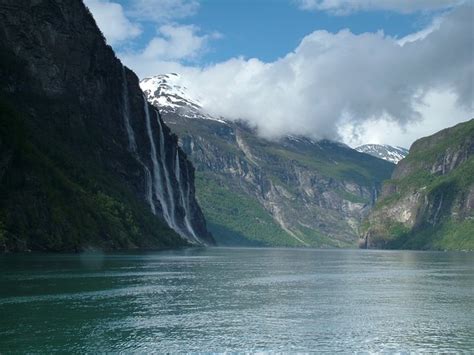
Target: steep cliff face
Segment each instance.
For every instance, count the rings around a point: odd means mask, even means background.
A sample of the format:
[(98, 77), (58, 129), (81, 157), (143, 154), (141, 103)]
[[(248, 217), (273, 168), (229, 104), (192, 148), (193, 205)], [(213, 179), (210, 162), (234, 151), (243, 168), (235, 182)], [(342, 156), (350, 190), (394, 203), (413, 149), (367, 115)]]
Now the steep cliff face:
[(432, 136), (418, 140), (413, 144), (407, 157), (398, 164), (390, 180), (384, 184), (382, 195), (375, 208), (366, 221), (362, 245), (369, 247), (431, 249), (474, 249), (474, 119), (451, 128), (443, 130)]
[(390, 176), (394, 165), (390, 163), (356, 151), (338, 143), (327, 141), (315, 141), (302, 137), (287, 137), (278, 141), (268, 141), (258, 136), (254, 130), (242, 123), (228, 121), (205, 114), (200, 109), (198, 100), (186, 96), (185, 88), (174, 83), (176, 75), (163, 75), (157, 77), (145, 79), (140, 83), (150, 102), (160, 107), (164, 120), (179, 137), (181, 146), (196, 166), (197, 194), (212, 232), (219, 244), (240, 245), (343, 247), (356, 246), (358, 238), (358, 227), (370, 208), (382, 181)]
[(80, 0), (3, 0), (0, 5), (0, 82), (2, 105), (0, 176), (2, 199), (0, 203), (0, 244), (9, 249), (79, 249), (89, 246), (112, 248), (137, 247), (166, 247), (188, 243), (209, 244), (214, 241), (207, 230), (202, 213), (194, 197), (194, 169), (177, 143), (177, 139), (163, 123), (156, 109), (148, 104), (141, 91), (135, 74), (122, 65), (104, 39), (87, 9)]

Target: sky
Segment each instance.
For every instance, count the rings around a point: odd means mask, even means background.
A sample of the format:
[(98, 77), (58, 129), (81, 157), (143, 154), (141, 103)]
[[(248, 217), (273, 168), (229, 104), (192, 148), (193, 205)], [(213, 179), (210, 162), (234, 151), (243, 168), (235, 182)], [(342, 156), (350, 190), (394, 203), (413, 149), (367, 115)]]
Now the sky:
[(368, 143), (390, 144), (407, 148), (417, 139), (474, 117), (474, 4), (469, 0), (84, 0), (106, 38), (121, 60), (141, 78), (171, 72), (179, 73), (181, 82), (209, 113), (229, 119), (243, 119), (255, 127), (262, 136), (272, 139), (289, 134), (337, 140), (353, 146)]

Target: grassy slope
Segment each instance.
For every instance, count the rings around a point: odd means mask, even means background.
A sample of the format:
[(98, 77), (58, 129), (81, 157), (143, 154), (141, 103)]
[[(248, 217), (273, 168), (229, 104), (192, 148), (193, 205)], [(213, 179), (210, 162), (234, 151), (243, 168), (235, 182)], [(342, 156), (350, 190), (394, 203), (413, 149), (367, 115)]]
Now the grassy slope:
[[(341, 147), (336, 144), (325, 142), (321, 142), (319, 147), (308, 145), (288, 145), (284, 148), (274, 143), (254, 139), (254, 146), (261, 150), (263, 154), (273, 158), (281, 161), (293, 161), (300, 165), (316, 171), (321, 175), (338, 180), (352, 181), (363, 186), (371, 187), (375, 184), (379, 184), (390, 176), (393, 170), (394, 165), (383, 160)], [(268, 169), (272, 170), (272, 166), (268, 166)]]
[(451, 216), (450, 207), (463, 198), (463, 194), (474, 184), (474, 156), (471, 156), (468, 160), (446, 175), (433, 175), (427, 169), (448, 149), (454, 150), (462, 148), (465, 141), (474, 135), (474, 119), (447, 130), (440, 132), (434, 141), (432, 137), (424, 138), (416, 142), (414, 148), (406, 158), (404, 163), (410, 165), (411, 173), (400, 179), (387, 181), (387, 183), (397, 187), (397, 192), (386, 197), (378, 202), (375, 209), (389, 208), (407, 194), (422, 188), (424, 196), (431, 202), (443, 194), (445, 209), (438, 224), (434, 226), (423, 223), (414, 230), (410, 230), (399, 223), (390, 223), (390, 221), (384, 221), (386, 235), (382, 237), (389, 241), (388, 246), (392, 248), (425, 249), (458, 250), (474, 250), (474, 212), (464, 220), (454, 220)]
[[(12, 250), (46, 250), (57, 251), (68, 250), (72, 251), (90, 247), (109, 249), (142, 247), (157, 248), (173, 247), (186, 244), (176, 234), (152, 215), (147, 207), (128, 192), (116, 179), (82, 157), (66, 154), (67, 148), (56, 144), (50, 148), (35, 141), (34, 135), (22, 118), (5, 100), (0, 100), (0, 143), (4, 156), (11, 156), (11, 162), (0, 183), (0, 247)], [(52, 136), (48, 143), (56, 142)]]
[[(256, 198), (250, 195), (239, 186), (234, 185), (228, 181), (222, 181), (222, 176), (217, 172), (210, 171), (207, 166), (195, 162), (196, 170), (196, 193), (210, 228), (219, 245), (263, 245), (286, 246), (304, 246), (301, 242), (282, 228), (260, 204)], [(279, 143), (264, 140), (245, 130), (241, 132), (258, 160), (259, 165), (270, 179), (297, 195), (294, 187), (286, 182), (285, 175), (292, 165), (298, 165), (316, 171), (321, 175), (332, 179), (352, 181), (371, 188), (390, 176), (394, 165), (376, 158), (340, 147), (332, 143), (321, 143), (320, 147), (302, 144), (283, 146)], [(186, 120), (184, 125), (179, 119), (170, 125), (171, 129), (180, 136), (190, 135), (201, 138), (217, 147), (222, 156), (238, 156), (245, 159), (243, 153), (235, 144), (231, 135), (228, 141), (219, 129), (226, 130), (225, 126), (211, 121), (199, 120)], [(354, 247), (355, 243), (343, 242), (332, 239), (304, 226), (298, 226), (297, 238), (301, 239), (307, 245), (318, 247)], [(370, 202), (346, 191), (335, 191), (343, 198), (353, 202), (365, 203)], [(294, 207), (298, 211), (297, 200)]]
[[(446, 210), (439, 223), (435, 227), (424, 223), (414, 231), (407, 230), (398, 232), (398, 235), (390, 245), (395, 248), (422, 249), (459, 250), (474, 250), (474, 216), (469, 217), (472, 219), (460, 220), (452, 220), (450, 210)], [(464, 191), (474, 184), (474, 157), (471, 158), (455, 170), (450, 174), (433, 178), (427, 178), (418, 181), (424, 184), (420, 186), (426, 186), (426, 195), (431, 201), (442, 194), (448, 206), (461, 198)]]
[(205, 213), (209, 228), (219, 245), (243, 245), (300, 247), (305, 245), (316, 247), (330, 247), (351, 246), (348, 244), (344, 244), (326, 237), (316, 231), (301, 227), (302, 231), (296, 235), (296, 238), (280, 227), (263, 207), (253, 198), (230, 187), (213, 174), (198, 172), (196, 178), (196, 188), (199, 202)]
[(283, 230), (276, 223), (262, 207), (258, 202), (248, 196), (238, 193), (221, 182), (212, 174), (198, 172), (196, 178), (196, 188), (199, 202), (205, 213), (209, 227), (219, 245), (234, 245), (238, 244), (268, 246), (274, 245), (287, 246), (300, 246), (301, 244), (291, 237)]

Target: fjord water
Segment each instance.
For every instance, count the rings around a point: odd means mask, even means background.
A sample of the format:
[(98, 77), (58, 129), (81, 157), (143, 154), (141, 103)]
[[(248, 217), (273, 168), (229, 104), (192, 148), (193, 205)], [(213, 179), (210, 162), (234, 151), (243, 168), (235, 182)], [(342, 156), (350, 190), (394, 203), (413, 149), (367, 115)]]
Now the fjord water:
[(48, 353), (54, 351), (66, 352), (131, 351), (300, 351), (457, 351), (474, 350), (474, 254), (468, 253), (393, 251), (284, 249), (238, 249), (204, 248), (138, 254), (21, 255), (0, 256), (0, 353), (13, 351)]

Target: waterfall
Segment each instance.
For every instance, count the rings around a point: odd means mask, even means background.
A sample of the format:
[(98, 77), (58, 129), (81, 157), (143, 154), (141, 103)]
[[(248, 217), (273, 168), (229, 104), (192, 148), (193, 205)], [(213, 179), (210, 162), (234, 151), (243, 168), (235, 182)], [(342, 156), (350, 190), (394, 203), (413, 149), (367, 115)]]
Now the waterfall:
[[(178, 184), (180, 197), (182, 206), (184, 210), (185, 215), (184, 216), (184, 221), (187, 229), (194, 239), (199, 242), (199, 240), (193, 229), (189, 219), (190, 214), (189, 207), (189, 194), (187, 194), (188, 199), (186, 200), (182, 182), (181, 177), (180, 165), (179, 156), (179, 149), (177, 149), (176, 152), (175, 172), (176, 178)], [(189, 185), (188, 186), (189, 189)]]
[(166, 162), (166, 156), (164, 142), (164, 133), (160, 118), (158, 112), (155, 111), (157, 121), (159, 126), (160, 134), (160, 157), (161, 165), (163, 169), (163, 173), (165, 178), (167, 193), (169, 199), (170, 215), (171, 221), (179, 233), (179, 228), (175, 218), (175, 210), (174, 191), (172, 187), (169, 173), (168, 168)]
[(137, 146), (134, 132), (130, 122), (130, 107), (128, 87), (126, 76), (125, 68), (122, 64), (122, 88), (123, 110), (124, 123), (128, 138), (129, 147), (128, 148), (130, 152), (132, 152), (134, 157), (137, 161), (143, 168), (145, 173), (145, 198), (148, 203), (149, 204), (153, 214), (156, 214), (156, 208), (153, 201), (152, 194), (152, 186), (151, 175), (150, 171), (146, 165), (142, 161), (139, 156), (137, 152)]
[(129, 144), (129, 150), (134, 153), (138, 152), (137, 151), (137, 147), (135, 138), (133, 130), (130, 123), (130, 109), (129, 98), (128, 87), (126, 77), (125, 67), (122, 64), (122, 86), (123, 110), (124, 122), (127, 133)]
[(148, 137), (150, 141), (151, 151), (151, 157), (153, 168), (153, 186), (155, 191), (155, 195), (160, 202), (162, 207), (163, 215), (164, 219), (171, 228), (175, 229), (174, 221), (170, 218), (168, 205), (164, 197), (163, 192), (163, 181), (160, 170), (157, 157), (157, 153), (151, 127), (151, 123), (148, 104), (147, 100), (145, 96), (143, 96), (144, 103), (144, 107), (146, 122), (146, 126)]
[(140, 159), (138, 163), (141, 163), (144, 169), (145, 173), (145, 189), (146, 195), (145, 197), (151, 208), (153, 214), (156, 214), (156, 208), (153, 200), (152, 193), (152, 177), (150, 171), (146, 165), (142, 163)]
[(190, 197), (191, 192), (190, 181), (189, 175), (187, 173), (186, 186), (186, 196), (185, 200), (186, 202), (185, 206), (186, 212), (186, 216), (188, 216), (188, 220), (187, 223), (189, 223), (189, 226), (191, 230), (192, 234), (197, 241), (199, 241), (199, 239), (195, 233), (193, 229), (189, 220), (190, 212), (191, 208), (190, 207), (191, 195)]
[[(180, 174), (179, 153), (177, 149), (175, 171), (178, 188), (178, 194), (184, 210), (184, 222), (187, 232), (183, 232), (176, 220), (174, 193), (168, 168), (166, 163), (165, 140), (163, 128), (160, 117), (158, 112), (155, 112), (159, 129), (159, 154), (160, 160), (158, 160), (158, 156), (152, 129), (148, 100), (143, 95), (146, 126), (147, 133), (150, 143), (150, 153), (152, 164), (152, 172), (140, 158), (138, 151), (134, 132), (130, 122), (130, 107), (128, 87), (126, 77), (125, 67), (122, 66), (122, 81), (123, 117), (128, 139), (128, 149), (139, 164), (143, 167), (145, 174), (145, 197), (151, 208), (153, 214), (156, 214), (156, 207), (153, 198), (153, 192), (161, 204), (163, 216), (167, 224), (179, 234), (184, 237), (192, 236), (196, 242), (200, 242), (195, 233), (191, 225), (189, 217), (189, 201), (186, 201), (184, 189)], [(186, 197), (189, 199), (189, 190)]]

